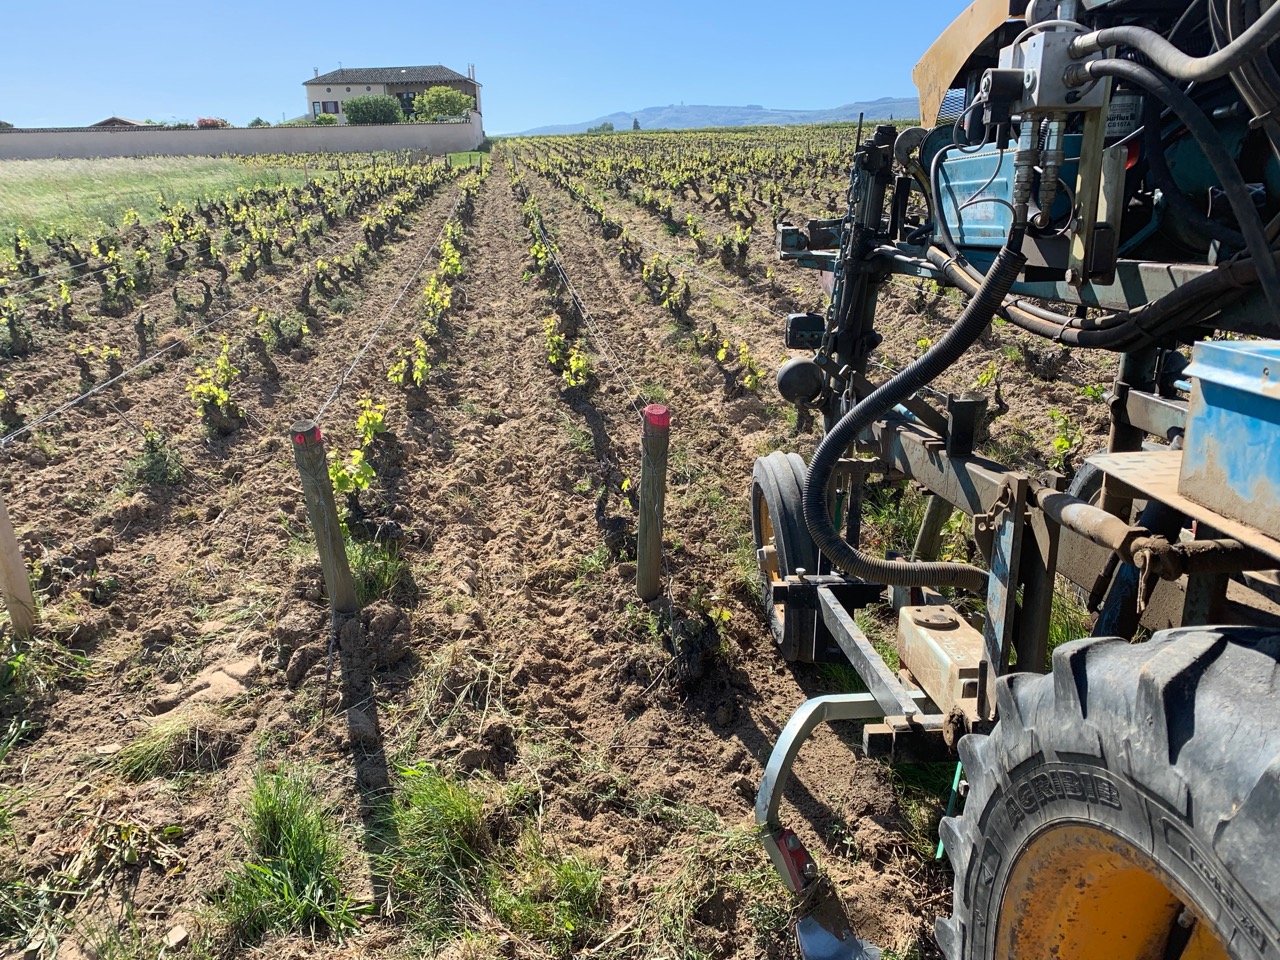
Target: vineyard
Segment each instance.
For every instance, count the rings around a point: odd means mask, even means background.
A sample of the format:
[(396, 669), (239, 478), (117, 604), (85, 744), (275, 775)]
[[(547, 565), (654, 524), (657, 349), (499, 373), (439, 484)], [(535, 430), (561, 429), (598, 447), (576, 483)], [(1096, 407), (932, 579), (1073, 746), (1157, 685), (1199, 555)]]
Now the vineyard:
[[(762, 763), (791, 712), (807, 696), (850, 689), (851, 670), (779, 662), (760, 610), (748, 495), (754, 458), (780, 447), (812, 449), (818, 430), (775, 394), (783, 315), (825, 307), (815, 275), (776, 262), (774, 223), (844, 214), (854, 126), (504, 140), (478, 169), (394, 157), (254, 159), (290, 175), (194, 200), (157, 199), (154, 219), (129, 208), (111, 223), (0, 235), (0, 488), (35, 589), (42, 622), (28, 641), (0, 628), (0, 956), (121, 959), (167, 956), (480, 957), (732, 958), (790, 956), (788, 900), (750, 826)], [(937, 956), (930, 933), (952, 883), (933, 846), (955, 766), (849, 762), (857, 731), (821, 731), (796, 766), (788, 819), (804, 823), (862, 935), (902, 958)], [(942, 384), (989, 402), (979, 448), (1007, 464), (1067, 471), (1102, 442), (1104, 364), (996, 323)], [(290, 442), (290, 425), (308, 418), (320, 423), (362, 613), (333, 623)], [(646, 605), (635, 596), (641, 408), (653, 402), (672, 409), (663, 599)], [(899, 370), (945, 331), (963, 305), (954, 292), (898, 277), (879, 320), (878, 364)], [(872, 490), (865, 521), (879, 550), (909, 550), (924, 500), (908, 486)], [(891, 648), (893, 619), (872, 611), (861, 628)], [(957, 524), (943, 550), (961, 560), (974, 550)]]

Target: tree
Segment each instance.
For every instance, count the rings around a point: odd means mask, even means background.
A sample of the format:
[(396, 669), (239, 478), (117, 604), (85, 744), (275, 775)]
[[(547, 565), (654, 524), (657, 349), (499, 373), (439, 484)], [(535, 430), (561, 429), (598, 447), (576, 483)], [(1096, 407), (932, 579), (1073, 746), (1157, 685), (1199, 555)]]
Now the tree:
[(0, 121), (0, 128), (12, 128), (14, 124), (4, 121)]
[(331, 114), (323, 113), (316, 116), (314, 123), (320, 125), (334, 125), (338, 123), (338, 116)]
[(413, 103), (415, 120), (429, 122), (440, 116), (462, 116), (474, 107), (474, 98), (462, 92), (443, 85), (437, 85), (429, 88), (415, 97)]
[(595, 134), (612, 133), (615, 129), (613, 123), (606, 121), (597, 126), (586, 129), (586, 134)]
[(255, 117), (248, 125), (249, 128), (253, 128), (268, 127), (272, 125), (269, 122), (260, 117)]
[(405, 117), (399, 101), (396, 97), (389, 95), (362, 95), (346, 100), (343, 106), (349, 124), (387, 124), (404, 122)]
[(638, 118), (633, 118), (632, 131), (639, 131), (641, 128)]

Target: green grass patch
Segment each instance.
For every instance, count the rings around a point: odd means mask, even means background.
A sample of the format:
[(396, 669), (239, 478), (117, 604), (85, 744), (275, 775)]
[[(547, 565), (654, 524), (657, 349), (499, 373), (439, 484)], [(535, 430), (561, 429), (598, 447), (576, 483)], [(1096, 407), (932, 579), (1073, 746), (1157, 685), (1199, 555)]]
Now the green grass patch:
[(184, 479), (185, 471), (180, 451), (171, 445), (162, 434), (153, 429), (145, 429), (141, 452), (126, 464), (124, 488), (126, 493), (132, 493), (144, 486), (157, 487), (177, 485)]
[(1048, 659), (1046, 665), (1046, 670), (1050, 669), (1052, 654), (1055, 648), (1064, 643), (1090, 636), (1092, 628), (1091, 617), (1083, 602), (1079, 598), (1074, 589), (1066, 580), (1059, 578), (1053, 593), (1048, 629)]
[(10, 160), (0, 161), (0, 238), (7, 249), (9, 237), (21, 228), (34, 240), (53, 230), (80, 235), (95, 229), (100, 221), (112, 227), (120, 224), (126, 210), (134, 209), (144, 224), (160, 218), (159, 197), (191, 203), (201, 198), (265, 184), (303, 184), (308, 178), (308, 172), (297, 168), (250, 166), (233, 159), (188, 157)]
[(490, 872), (487, 884), (490, 905), (494, 912), (512, 931), (542, 944), (553, 956), (566, 957), (589, 942), (604, 918), (604, 895), (601, 870), (576, 857), (563, 857), (547, 852), (537, 832), (526, 832), (514, 853), (514, 859), (509, 869), (497, 868)]
[[(10, 630), (0, 635), (0, 708), (19, 706), (44, 696), (57, 683), (86, 675), (89, 668), (88, 658), (83, 654), (71, 649), (58, 640), (35, 633), (25, 639), (20, 639)], [(0, 621), (0, 625), (7, 625), (8, 619), (6, 614)]]
[(451, 166), (456, 167), (464, 166), (479, 167), (488, 156), (487, 152), (477, 151), (465, 151), (447, 154), (448, 160)]
[(174, 718), (161, 721), (147, 728), (112, 757), (112, 764), (121, 775), (132, 782), (141, 782), (159, 777), (168, 777), (180, 772), (217, 769), (221, 763), (235, 748), (234, 741), (219, 725), (212, 711), (199, 710)]
[(392, 543), (361, 540), (354, 539), (348, 534), (345, 539), (345, 548), (353, 578), (358, 601), (363, 606), (379, 599), (393, 599), (409, 590), (411, 585), (409, 564), (401, 557), (398, 546)]
[(268, 933), (342, 934), (356, 927), (361, 910), (344, 894), (339, 872), (341, 860), (337, 831), (331, 814), (308, 776), (296, 770), (257, 773), (246, 809), (245, 836), (251, 851), (247, 863), (227, 876), (227, 885), (217, 904), (232, 942), (242, 945), (255, 943)]
[(864, 537), (878, 548), (879, 553), (893, 551), (909, 556), (924, 518), (926, 503), (924, 495), (912, 484), (869, 484), (864, 495), (863, 510)]
[(581, 859), (550, 848), (528, 813), (535, 796), (513, 784), (490, 803), (475, 787), (433, 766), (422, 764), (402, 770), (385, 828), (386, 852), (377, 859), (378, 870), (386, 879), (394, 908), (431, 949), (466, 934), (485, 907), (518, 937), (538, 944), (548, 954), (561, 958), (587, 945), (606, 923), (603, 871)]
[(913, 851), (923, 859), (932, 860), (936, 853), (939, 822), (944, 814), (955, 772), (955, 763), (948, 761), (927, 763), (903, 763), (890, 766), (904, 824), (903, 832)]
[(479, 795), (429, 765), (404, 769), (391, 809), (393, 842), (380, 863), (399, 910), (404, 911), (412, 925), (433, 942), (461, 931), (455, 907), (466, 896), (469, 879), (488, 842), (482, 819), (483, 801)]

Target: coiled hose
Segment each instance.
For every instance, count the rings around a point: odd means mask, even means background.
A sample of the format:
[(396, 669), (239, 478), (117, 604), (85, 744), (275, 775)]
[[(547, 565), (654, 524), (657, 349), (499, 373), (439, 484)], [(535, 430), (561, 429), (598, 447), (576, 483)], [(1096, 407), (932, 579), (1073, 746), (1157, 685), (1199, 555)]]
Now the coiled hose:
[(887, 561), (870, 556), (853, 547), (836, 531), (828, 506), (826, 491), (836, 466), (844, 451), (877, 419), (942, 374), (978, 339), (1006, 297), (1027, 260), (1020, 251), (1024, 229), (1016, 227), (972, 299), (954, 325), (916, 361), (861, 400), (827, 433), (809, 465), (803, 500), (803, 516), (817, 547), (842, 572), (867, 581), (911, 587), (947, 585), (985, 593), (989, 573), (977, 567), (961, 563)]

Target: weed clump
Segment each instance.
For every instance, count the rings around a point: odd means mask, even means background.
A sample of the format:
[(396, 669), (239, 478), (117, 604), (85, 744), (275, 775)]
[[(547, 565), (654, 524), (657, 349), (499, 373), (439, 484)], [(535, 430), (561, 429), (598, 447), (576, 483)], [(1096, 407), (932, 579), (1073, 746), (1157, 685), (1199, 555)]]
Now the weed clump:
[(446, 936), (456, 929), (454, 910), (466, 893), (468, 871), (474, 871), (486, 846), (482, 815), (482, 798), (429, 765), (403, 769), (401, 783), (390, 814), (396, 841), (383, 866), (394, 896), (413, 922), (431, 937)]
[(298, 771), (257, 773), (246, 809), (245, 837), (251, 851), (247, 862), (237, 871), (230, 873), (218, 906), (231, 940), (240, 945), (255, 943), (268, 933), (302, 932), (317, 935), (332, 933), (339, 935), (356, 927), (361, 910), (345, 895), (339, 873), (341, 858), (337, 835), (329, 814), (309, 778)]
[(135, 783), (188, 771), (215, 770), (234, 749), (234, 741), (223, 731), (218, 729), (213, 713), (199, 712), (159, 722), (148, 728), (113, 756), (113, 764), (123, 777)]
[(560, 857), (547, 852), (536, 833), (529, 832), (522, 838), (513, 867), (509, 870), (493, 869), (487, 881), (490, 905), (496, 915), (515, 932), (544, 944), (553, 955), (564, 957), (586, 944), (602, 920), (604, 903), (601, 870), (576, 857)]
[(490, 827), (499, 819), (510, 825), (521, 800), (515, 796), (488, 812), (481, 794), (432, 766), (424, 765), (401, 770), (402, 780), (390, 812), (387, 849), (382, 864), (397, 909), (428, 939), (436, 942), (459, 935), (469, 928), (470, 912), (478, 905), (485, 905), (511, 932), (539, 944), (552, 956), (565, 957), (585, 945), (602, 927), (606, 913), (602, 871), (584, 860), (549, 850), (534, 825), (526, 825), (516, 841), (502, 838), (509, 832)]
[(125, 470), (125, 490), (131, 493), (143, 486), (157, 487), (178, 485), (182, 480), (185, 470), (180, 452), (169, 444), (164, 436), (149, 425), (145, 425), (142, 449), (138, 456), (129, 461)]

